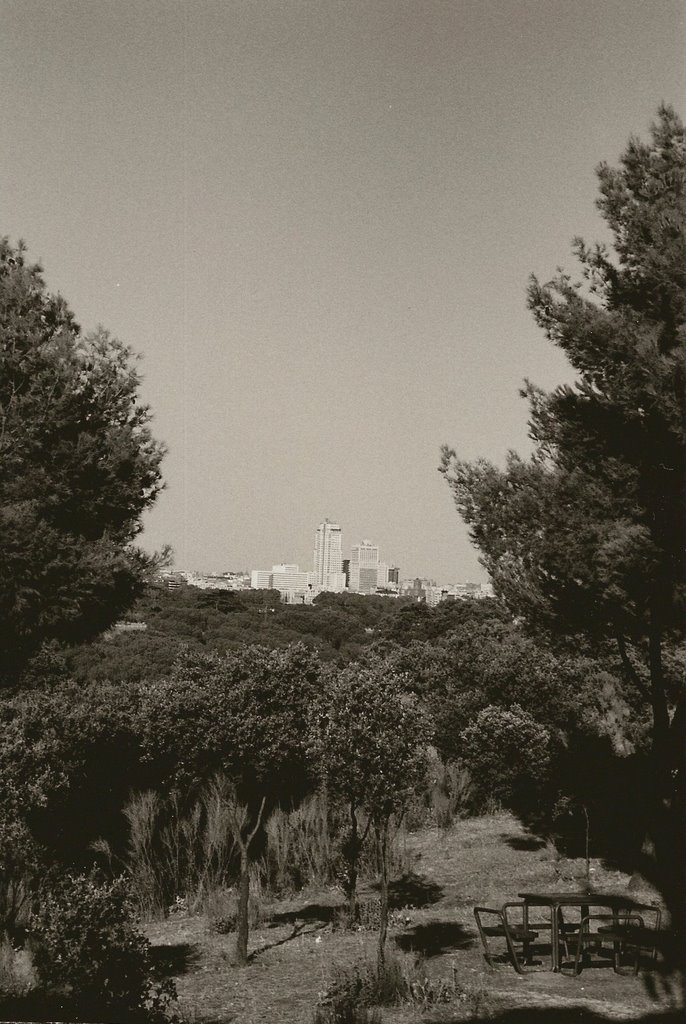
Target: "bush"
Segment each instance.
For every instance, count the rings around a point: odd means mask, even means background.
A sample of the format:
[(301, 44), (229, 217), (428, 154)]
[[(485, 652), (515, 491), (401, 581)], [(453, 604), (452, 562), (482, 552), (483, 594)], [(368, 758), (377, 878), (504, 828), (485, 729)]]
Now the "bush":
[[(229, 805), (222, 789), (227, 783), (225, 777), (219, 776), (184, 801), (176, 790), (164, 798), (152, 790), (132, 796), (123, 811), (129, 827), (129, 845), (123, 863), (130, 876), (139, 911), (145, 919), (155, 918), (184, 906), (190, 914), (203, 910), (213, 922), (223, 919), (219, 927), (229, 932), (231, 914), (235, 912), (235, 897), (227, 895), (238, 878), (238, 859), (228, 824)], [(348, 826), (344, 808), (320, 791), (305, 799), (301, 805), (288, 812), (278, 808), (265, 823), (262, 856), (250, 867), (251, 881), (250, 922), (252, 927), (261, 920), (261, 905), (270, 894), (293, 893), (308, 885), (328, 886), (345, 878), (345, 862), (341, 852)], [(403, 843), (404, 830), (392, 834), (389, 855), (390, 870), (397, 876), (409, 871), (409, 859)], [(373, 879), (379, 871), (378, 846), (371, 840), (365, 844), (359, 860), (360, 876)], [(90, 846), (103, 856), (103, 862), (110, 870), (115, 860), (107, 843), (102, 841)]]
[(501, 802), (505, 806), (520, 812), (536, 806), (543, 786), (547, 780), (551, 757), (549, 731), (516, 703), (508, 709), (491, 705), (480, 711), (474, 722), (462, 732), (463, 758), (473, 781), (475, 795), (482, 809), (489, 799)]
[(370, 1010), (364, 1006), (357, 1006), (352, 1002), (344, 1000), (335, 1004), (320, 1005), (316, 1007), (312, 1020), (313, 1024), (382, 1024), (382, 1018), (378, 1010)]
[(364, 959), (350, 966), (337, 969), (328, 990), (320, 998), (320, 1007), (330, 1010), (333, 1014), (330, 1018), (322, 1017), (321, 1021), (358, 1021), (354, 1013), (371, 1006), (392, 1006), (407, 1002), (427, 1002), (449, 1001), (436, 995), (439, 990), (446, 993), (451, 986), (439, 981), (429, 981), (423, 968), (423, 960), (407, 961), (395, 955), (388, 955), (382, 965)]
[(375, 965), (365, 960), (336, 970), (329, 988), (321, 995), (314, 1017), (314, 1024), (380, 1024), (381, 1018), (376, 1010), (370, 1013), (369, 1007), (376, 1005), (392, 1005), (400, 1002), (404, 989), (402, 970), (397, 958), (389, 958), (380, 973)]
[(89, 875), (63, 877), (50, 889), (45, 889), (39, 894), (38, 905), (29, 922), (29, 939), (35, 966), (42, 988), (73, 1014), (89, 1019), (115, 1018), (120, 1021), (163, 1021), (170, 1000), (176, 997), (172, 982), (155, 983), (152, 976), (148, 941), (137, 929), (128, 883), (122, 878), (103, 883), (93, 872)]
[(388, 956), (381, 967), (377, 964), (364, 960), (345, 968), (338, 968), (329, 988), (321, 997), (312, 1024), (380, 1024), (382, 1019), (377, 1010), (370, 1010), (369, 1007), (388, 1006), (410, 1003), (424, 1011), (437, 1004), (451, 1002), (457, 993), (453, 980), (429, 978), (426, 973), (424, 962), (421, 958), (409, 961), (396, 956)]

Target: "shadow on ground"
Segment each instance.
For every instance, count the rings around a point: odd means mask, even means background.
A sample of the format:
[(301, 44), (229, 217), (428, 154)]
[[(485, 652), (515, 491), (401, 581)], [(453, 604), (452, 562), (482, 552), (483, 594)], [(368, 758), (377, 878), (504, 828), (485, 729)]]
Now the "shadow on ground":
[(339, 907), (327, 904), (311, 903), (297, 909), (273, 914), (269, 921), (269, 927), (275, 927), (287, 924), (295, 924), (299, 922), (311, 923), (315, 922), (324, 925), (330, 923)]
[(177, 976), (187, 973), (197, 967), (200, 957), (200, 950), (196, 945), (188, 943), (180, 943), (171, 945), (155, 945), (150, 947), (150, 957), (153, 974), (157, 977)]
[(309, 935), (318, 933), (320, 929), (316, 923), (313, 928), (307, 929), (307, 921), (300, 920), (293, 924), (291, 932), (286, 936), (271, 943), (254, 949), (248, 956), (248, 962), (251, 963), (268, 951), (291, 941), (295, 938), (301, 935)]
[(545, 841), (535, 836), (514, 836), (504, 833), (500, 835), (504, 844), (517, 851), (536, 851), (545, 847)]
[[(415, 908), (423, 908), (437, 902), (444, 894), (444, 889), (439, 885), (417, 874), (411, 872), (389, 883), (389, 909), (401, 909), (406, 907)], [(380, 885), (376, 884), (372, 888), (378, 891)]]
[[(80, 1021), (99, 1022), (117, 1022), (117, 1024), (140, 1024), (146, 1017), (136, 1005), (128, 1010), (118, 1007), (114, 1010), (104, 1002), (100, 1003), (96, 1000), (76, 1001), (55, 993), (33, 991), (22, 995), (0, 997), (0, 1021), (11, 1024), (46, 1022), (76, 1022)], [(215, 1024), (228, 1024), (237, 1017), (224, 1017)], [(202, 1024), (211, 1024), (206, 1019)]]
[[(609, 1024), (611, 1019), (604, 1015), (595, 1013), (582, 1006), (574, 1007), (523, 1007), (501, 1011), (491, 1015), (482, 1012), (477, 1019), (490, 1024)], [(631, 1016), (631, 1024), (683, 1024), (683, 1011), (673, 1011), (665, 1013), (651, 1013), (638, 1017)], [(446, 1024), (449, 1019), (444, 1015), (434, 1017), (428, 1015), (422, 1018), (422, 1024)]]
[(447, 921), (431, 921), (417, 925), (409, 931), (395, 937), (395, 941), (398, 947), (404, 951), (420, 953), (425, 956), (430, 957), (446, 953), (454, 950), (469, 948), (474, 944), (475, 936), (460, 923)]

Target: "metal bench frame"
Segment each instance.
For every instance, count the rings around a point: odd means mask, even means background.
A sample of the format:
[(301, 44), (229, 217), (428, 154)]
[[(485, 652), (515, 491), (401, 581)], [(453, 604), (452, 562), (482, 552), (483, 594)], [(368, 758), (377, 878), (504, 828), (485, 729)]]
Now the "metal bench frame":
[[(655, 932), (645, 926), (644, 920), (639, 914), (627, 911), (612, 915), (602, 914), (584, 916), (580, 925), (573, 968), (574, 975), (578, 976), (582, 969), (584, 948), (594, 947), (599, 951), (604, 943), (612, 943), (613, 948), (612, 952), (613, 966), (615, 973), (623, 975), (637, 975), (640, 967), (640, 954), (642, 948), (654, 947)], [(633, 948), (635, 952), (633, 968), (628, 970), (621, 966), (621, 954), (625, 948)], [(590, 930), (590, 921), (602, 921), (607, 923), (594, 931)]]
[[(524, 925), (517, 925), (509, 922), (507, 916), (508, 909), (523, 908), (523, 903), (507, 903), (500, 909), (485, 907), (474, 907), (474, 914), (477, 926), (484, 950), (485, 957), (489, 965), (495, 969), (496, 965), (489, 945), (488, 938), (504, 938), (510, 959), (515, 970), (519, 974), (525, 973), (514, 945), (519, 943), (522, 947), (522, 957), (525, 961), (529, 959), (529, 947), (539, 934)], [(498, 919), (499, 925), (484, 925), (481, 915), (490, 915)]]

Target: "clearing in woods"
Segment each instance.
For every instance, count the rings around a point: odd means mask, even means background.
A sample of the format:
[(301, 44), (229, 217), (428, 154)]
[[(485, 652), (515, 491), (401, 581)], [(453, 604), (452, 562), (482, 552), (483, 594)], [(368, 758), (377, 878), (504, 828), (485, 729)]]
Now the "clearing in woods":
[[(587, 967), (578, 978), (553, 974), (541, 964), (537, 971), (519, 977), (507, 964), (491, 970), (484, 960), (473, 917), (474, 904), (499, 905), (522, 890), (541, 888), (578, 889), (584, 861), (560, 860), (551, 846), (528, 834), (510, 814), (502, 814), (456, 822), (449, 831), (434, 829), (408, 834), (403, 840), (408, 874), (394, 883), (392, 903), (395, 909), (388, 948), (411, 961), (421, 956), (421, 973), (429, 978), (457, 982), (457, 991), (449, 1003), (434, 1005), (404, 1005), (382, 1008), (382, 1019), (389, 1024), (444, 1022), (491, 1018), (521, 1024), (577, 1024), (594, 1021), (647, 1021), (668, 1009), (664, 997), (659, 1003), (649, 995), (644, 977), (619, 977), (609, 968)], [(371, 931), (347, 933), (333, 928), (334, 908), (343, 902), (338, 890), (305, 891), (296, 898), (274, 902), (265, 908), (265, 922), (251, 931), (249, 965), (241, 970), (232, 964), (234, 936), (215, 933), (206, 918), (175, 915), (147, 927), (159, 964), (176, 979), (181, 1013), (192, 1024), (310, 1024), (319, 994), (327, 989), (333, 969), (364, 958), (374, 961), (377, 935)], [(624, 893), (631, 879), (595, 860), (591, 864), (591, 885)], [(655, 891), (631, 888), (632, 898), (655, 900)], [(362, 901), (375, 895), (369, 888), (361, 893)]]

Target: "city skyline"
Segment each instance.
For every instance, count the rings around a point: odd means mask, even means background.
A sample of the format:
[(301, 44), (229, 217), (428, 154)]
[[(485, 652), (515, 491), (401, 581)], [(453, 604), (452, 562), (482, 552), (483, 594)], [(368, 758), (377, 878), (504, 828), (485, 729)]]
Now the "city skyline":
[(27, 241), (29, 258), (42, 260), (49, 289), (62, 292), (84, 330), (101, 323), (142, 355), (142, 396), (154, 412), (153, 430), (170, 448), (161, 470), (168, 486), (145, 518), (141, 544), (150, 551), (171, 543), (177, 564), (202, 569), (310, 561), (312, 524), (334, 515), (352, 539), (371, 537), (401, 561), (404, 575), (444, 579), (487, 580), (438, 469), (441, 443), (502, 464), (507, 449), (529, 451), (526, 404), (518, 395), (525, 377), (547, 389), (570, 380), (569, 366), (533, 323), (524, 300), (529, 273), (548, 279), (559, 264), (576, 276), (570, 240), (580, 234), (590, 243), (607, 237), (597, 209), (596, 165), (615, 162), (632, 132), (644, 137), (662, 99), (686, 112), (686, 78), (683, 59), (686, 7), (678, 0), (591, 0), (425, 1), (389, 0), (308, 3), (141, 0), (3, 0), (0, 64), (5, 110), (0, 127), (0, 233)]
[[(350, 545), (350, 558), (343, 558), (343, 532), (340, 524), (333, 522), (327, 518), (316, 527), (311, 571), (302, 569), (300, 563), (289, 562), (273, 563), (271, 570), (251, 567), (250, 572), (251, 586), (258, 589), (271, 586), (277, 589), (341, 592), (346, 589), (361, 593), (374, 593), (380, 584), (388, 585), (390, 570), (397, 576), (399, 569), (380, 562), (379, 547), (366, 540)], [(383, 575), (380, 582), (379, 569)]]

